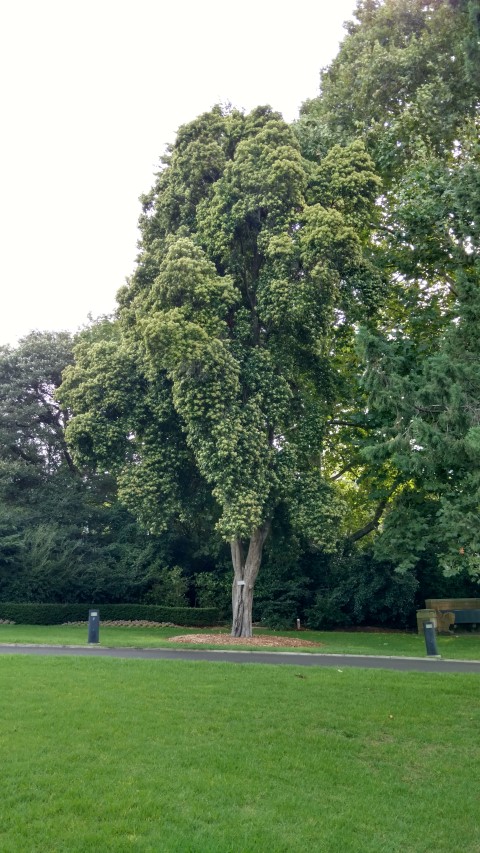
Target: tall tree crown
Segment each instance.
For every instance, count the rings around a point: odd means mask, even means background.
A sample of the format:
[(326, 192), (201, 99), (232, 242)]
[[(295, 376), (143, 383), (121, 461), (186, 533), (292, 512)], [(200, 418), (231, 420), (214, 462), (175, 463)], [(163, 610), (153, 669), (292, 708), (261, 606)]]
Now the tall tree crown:
[[(317, 166), (303, 159), (295, 133), (274, 111), (262, 106), (248, 115), (216, 108), (182, 128), (163, 162), (152, 191), (143, 198), (139, 263), (130, 283), (119, 294), (120, 347), (115, 357), (127, 352), (149, 389), (148, 394), (158, 395), (159, 383), (170, 389), (174, 412), (200, 476), (209, 484), (221, 509), (220, 526), (226, 538), (247, 536), (273, 514), (276, 505), (307, 483), (308, 460), (314, 455), (313, 424), (320, 430), (337, 398), (339, 379), (329, 357), (337, 335), (342, 337), (361, 312), (374, 310), (378, 284), (366, 247), (378, 182), (362, 143), (337, 148)], [(79, 443), (84, 430), (92, 447), (99, 447), (108, 427), (86, 410), (82, 364), (98, 357), (77, 352), (78, 365), (68, 374), (63, 392), (74, 394), (77, 420), (70, 433)], [(113, 428), (123, 430), (131, 456), (124, 457), (121, 480), (127, 494), (150, 453), (134, 408), (130, 407), (130, 427), (118, 420)], [(164, 417), (157, 407), (151, 418)], [(112, 374), (102, 366), (102, 378)], [(162, 511), (153, 504), (151, 514)]]

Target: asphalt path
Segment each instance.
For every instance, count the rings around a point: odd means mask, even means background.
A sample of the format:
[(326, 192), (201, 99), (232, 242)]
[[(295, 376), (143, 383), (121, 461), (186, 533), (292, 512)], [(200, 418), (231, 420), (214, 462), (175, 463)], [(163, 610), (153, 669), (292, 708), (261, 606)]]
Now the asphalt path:
[(480, 675), (480, 661), (452, 660), (445, 660), (437, 658), (421, 658), (305, 653), (262, 652), (258, 651), (192, 650), (167, 649), (111, 648), (93, 645), (87, 646), (65, 646), (22, 644), (0, 644), (0, 654), (47, 656), (79, 656), (95, 658), (101, 657), (152, 660), (203, 661), (229, 663), (332, 667), (339, 669), (346, 667), (441, 673), (466, 673)]

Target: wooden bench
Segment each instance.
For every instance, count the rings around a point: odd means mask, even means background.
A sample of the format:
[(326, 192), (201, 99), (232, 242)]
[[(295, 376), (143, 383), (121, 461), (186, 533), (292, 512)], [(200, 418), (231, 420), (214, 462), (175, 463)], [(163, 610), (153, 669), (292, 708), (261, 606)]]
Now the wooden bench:
[(437, 629), (440, 633), (448, 631), (453, 625), (480, 625), (480, 598), (471, 598), (467, 599), (430, 599), (426, 600), (426, 608), (435, 610), (437, 615)]

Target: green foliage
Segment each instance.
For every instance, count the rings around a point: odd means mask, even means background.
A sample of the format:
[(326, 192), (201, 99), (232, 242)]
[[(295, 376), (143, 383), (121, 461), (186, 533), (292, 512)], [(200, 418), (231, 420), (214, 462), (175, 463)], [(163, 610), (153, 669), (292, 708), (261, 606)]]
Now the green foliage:
[(231, 610), (232, 592), (232, 587), (231, 572), (221, 571), (217, 568), (217, 571), (205, 571), (194, 575), (195, 595), (196, 605), (201, 608), (215, 607), (221, 619), (227, 618)]
[(309, 597), (310, 592), (308, 579), (304, 576), (285, 577), (283, 573), (273, 570), (268, 564), (268, 575), (266, 569), (263, 575), (266, 579), (264, 583), (259, 582), (256, 597), (254, 616), (262, 625), (272, 629), (283, 630), (293, 630), (297, 619), (303, 617), (305, 599)]
[[(375, 495), (384, 502), (384, 518), (374, 547), (378, 561), (392, 561), (406, 573), (434, 557), (447, 573), (466, 572), (479, 578), (480, 541), (477, 536), (480, 498), (476, 434), (480, 396), (478, 387), (480, 282), (477, 246), (480, 240), (479, 55), (480, 18), (478, 0), (429, 4), (414, 0), (358, 3), (356, 16), (333, 64), (322, 73), (321, 96), (305, 105), (297, 130), (304, 154), (315, 163), (326, 160), (332, 142), (345, 145), (360, 138), (373, 159), (383, 183), (378, 197), (374, 261), (385, 284), (377, 323), (364, 324), (358, 340), (363, 390), (356, 398), (368, 415), (366, 433), (343, 433), (354, 452), (355, 465), (351, 468), (359, 494)], [(352, 488), (343, 494), (353, 498)]]
[[(249, 536), (273, 515), (276, 506), (297, 490), (297, 477), (321, 479), (320, 469), (310, 476), (310, 456), (317, 450), (322, 426), (336, 399), (338, 381), (327, 354), (335, 344), (334, 314), (336, 304), (353, 319), (372, 298), (372, 273), (363, 246), (378, 184), (370, 160), (360, 144), (336, 151), (317, 169), (303, 160), (293, 130), (267, 108), (259, 108), (246, 116), (235, 111), (225, 115), (217, 108), (181, 129), (152, 191), (145, 199), (139, 265), (128, 287), (121, 291), (117, 341), (102, 348), (87, 341), (76, 349), (76, 365), (66, 371), (61, 396), (76, 413), (68, 434), (78, 456), (85, 452), (98, 464), (118, 466), (120, 496), (155, 530), (177, 515), (189, 521), (193, 513), (184, 505), (194, 499), (195, 489), (184, 495), (178, 481), (188, 465), (196, 489), (207, 483), (222, 515), (214, 519), (226, 540)], [(130, 359), (130, 382), (116, 365)], [(321, 487), (313, 483), (302, 498), (306, 502)], [(304, 525), (314, 517), (314, 510), (296, 516)], [(108, 405), (115, 404), (115, 417), (109, 418)], [(147, 434), (146, 424), (153, 422), (156, 428)]]
[(0, 619), (7, 619), (19, 624), (34, 625), (52, 625), (80, 621), (88, 622), (88, 609), (98, 609), (100, 614), (100, 626), (102, 620), (120, 620), (125, 621), (144, 620), (162, 622), (170, 622), (178, 625), (193, 626), (209, 626), (218, 622), (218, 612), (214, 607), (192, 608), (179, 606), (126, 604), (68, 604), (0, 603)]
[(149, 381), (137, 344), (129, 345), (128, 339), (123, 337), (118, 323), (103, 323), (101, 329), (94, 327), (81, 335), (75, 350), (76, 365), (65, 371), (63, 384), (58, 394), (76, 413), (69, 427), (68, 437), (75, 449), (76, 457), (80, 463), (94, 465), (101, 470), (109, 470), (115, 474), (120, 498), (150, 533), (164, 535), (166, 531), (181, 535), (187, 527), (201, 533), (199, 506), (203, 507), (202, 519), (207, 530), (212, 526), (211, 517), (215, 511), (204, 484), (195, 467), (171, 398), (171, 383), (163, 372)]
[(291, 629), (295, 627), (297, 618), (303, 618), (305, 607), (311, 599), (311, 588), (315, 582), (314, 561), (309, 566), (308, 558), (305, 554), (305, 545), (289, 522), (289, 512), (286, 505), (278, 508), (273, 524), (272, 535), (267, 544), (264, 562), (264, 570), (257, 581), (254, 608), (254, 619), (271, 628), (278, 629)]
[(415, 624), (416, 594), (418, 587), (418, 582), (414, 574), (407, 572), (402, 574), (396, 571), (393, 565), (372, 560), (369, 553), (353, 552), (331, 560), (312, 604), (305, 612), (308, 628), (323, 630), (337, 626), (356, 625), (387, 625), (391, 627), (410, 627)]
[[(64, 439), (64, 430), (69, 414), (53, 398), (65, 365), (72, 361), (72, 341), (66, 333), (53, 334), (35, 332), (23, 339), (16, 348), (0, 347), (0, 532), (0, 598), (22, 596), (29, 598), (32, 591), (39, 597), (52, 583), (47, 574), (55, 576), (58, 583), (77, 556), (82, 540), (82, 530), (91, 514), (87, 499), (82, 502), (82, 486)], [(81, 517), (73, 518), (77, 511)]]
[(456, 4), (443, 0), (430, 5), (420, 0), (385, 0), (385, 2), (358, 3), (356, 13), (357, 21), (349, 25), (348, 34), (331, 66), (322, 72), (320, 97), (305, 104), (299, 129), (304, 149), (312, 157), (323, 156), (334, 141), (344, 143), (358, 137), (364, 140), (379, 169), (389, 180), (422, 150), (442, 157), (450, 152), (466, 119), (475, 115), (478, 100), (479, 34), (478, 0), (470, 0)]
[[(89, 602), (138, 601), (147, 594), (151, 585), (150, 577), (155, 566), (175, 565), (180, 544), (182, 561), (197, 570), (200, 564), (193, 553), (206, 545), (200, 535), (186, 544), (174, 529), (161, 538), (141, 530), (126, 509), (116, 501), (116, 481), (104, 466), (98, 474), (90, 468), (73, 464), (63, 433), (71, 412), (55, 400), (63, 369), (72, 361), (72, 341), (67, 334), (32, 333), (15, 348), (4, 347), (0, 351), (0, 601), (61, 602)], [(93, 347), (108, 349), (115, 340), (115, 327), (106, 319), (82, 333), (82, 342), (88, 337)], [(114, 423), (116, 406), (121, 406), (121, 397), (107, 399), (95, 398), (96, 405), (106, 407), (110, 423)], [(114, 366), (125, 375), (125, 364), (117, 360)], [(79, 454), (78, 465), (86, 460)]]
[(379, 458), (389, 457), (406, 482), (405, 488), (398, 494), (377, 545), (377, 553), (384, 556), (388, 553), (398, 559), (402, 553), (401, 568), (413, 566), (421, 556), (433, 549), (439, 556), (444, 569), (450, 573), (467, 569), (474, 576), (479, 576), (480, 568), (479, 557), (478, 518), (480, 503), (480, 458), (476, 438), (480, 392), (480, 375), (478, 369), (480, 314), (480, 290), (477, 283), (459, 282), (458, 313), (433, 354), (420, 360), (410, 356), (413, 369), (402, 370), (409, 341), (367, 340), (365, 344), (369, 364), (366, 376), (373, 413), (380, 417), (384, 426), (366, 451), (373, 464)]
[(441, 566), (434, 548), (429, 553), (425, 554), (417, 564), (415, 574), (419, 584), (416, 597), (417, 607), (421, 608), (425, 607), (425, 600), (429, 598), (473, 598), (478, 597), (478, 582), (470, 575), (466, 566), (460, 571), (452, 575), (446, 575)]
[(188, 579), (183, 575), (181, 567), (175, 566), (171, 568), (167, 567), (152, 572), (147, 576), (146, 581), (149, 586), (148, 592), (143, 597), (144, 604), (161, 604), (167, 607), (181, 607), (187, 604)]

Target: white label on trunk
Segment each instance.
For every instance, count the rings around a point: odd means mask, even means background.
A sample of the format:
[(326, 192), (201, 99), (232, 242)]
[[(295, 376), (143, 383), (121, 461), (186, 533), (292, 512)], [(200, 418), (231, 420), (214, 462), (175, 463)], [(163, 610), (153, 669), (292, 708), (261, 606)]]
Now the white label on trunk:
[(245, 581), (243, 580), (241, 580), (237, 582), (238, 587), (239, 586), (243, 586), (245, 585)]

